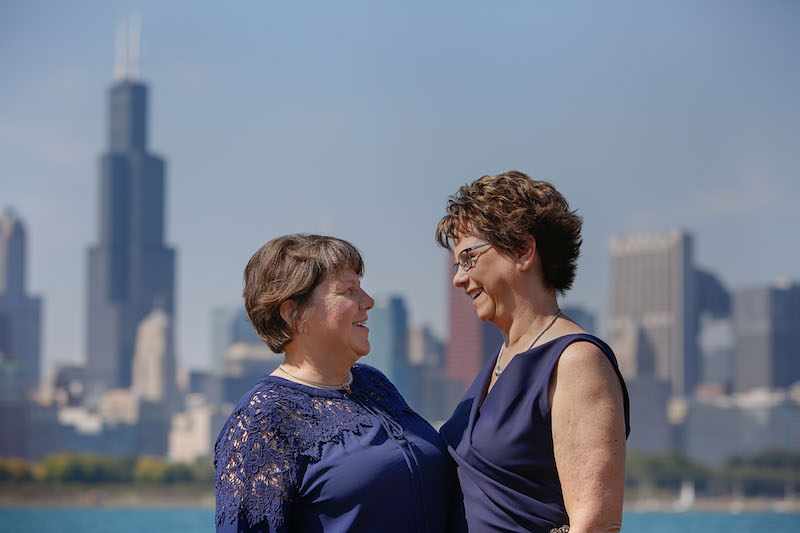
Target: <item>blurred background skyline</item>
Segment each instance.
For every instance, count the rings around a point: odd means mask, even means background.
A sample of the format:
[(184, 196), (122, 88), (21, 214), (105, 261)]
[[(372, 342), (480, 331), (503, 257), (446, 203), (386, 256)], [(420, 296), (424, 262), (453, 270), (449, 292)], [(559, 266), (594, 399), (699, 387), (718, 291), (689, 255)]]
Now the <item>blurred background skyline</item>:
[(553, 182), (584, 218), (584, 246), (577, 281), (565, 301), (594, 311), (604, 325), (608, 309), (609, 243), (612, 236), (684, 228), (694, 234), (697, 264), (712, 270), (730, 286), (764, 285), (780, 278), (797, 278), (800, 253), (791, 228), (800, 227), (799, 193), (800, 87), (800, 5), (793, 2), (674, 2), (548, 3), (406, 2), (401, 5), (311, 2), (295, 5), (91, 1), (71, 4), (7, 2), (0, 5), (0, 183), (0, 205), (13, 207), (28, 227), (28, 291), (43, 297), (43, 366), (77, 360), (85, 354), (86, 248), (97, 241), (99, 158), (106, 148), (107, 93), (113, 78), (115, 28), (134, 11), (142, 20), (142, 79), (150, 87), (149, 148), (167, 161), (167, 243), (177, 249), (176, 352), (180, 367), (208, 367), (211, 309), (240, 303), (241, 270), (252, 253), (271, 237), (297, 231), (330, 233), (350, 240), (363, 251), (367, 267), (363, 285), (373, 295), (400, 294), (407, 300), (410, 323), (431, 325), (439, 337), (446, 337), (446, 257), (432, 239), (449, 194), (481, 175), (516, 169)]

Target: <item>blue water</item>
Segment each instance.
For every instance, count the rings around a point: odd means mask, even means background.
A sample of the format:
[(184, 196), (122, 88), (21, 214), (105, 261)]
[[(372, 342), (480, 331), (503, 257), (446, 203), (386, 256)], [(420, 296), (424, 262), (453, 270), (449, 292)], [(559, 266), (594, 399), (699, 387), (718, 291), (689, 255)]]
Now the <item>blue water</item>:
[[(214, 511), (207, 509), (71, 509), (36, 508), (12, 509), (0, 508), (0, 533), (45, 533), (49, 532), (70, 533), (192, 533), (213, 532)], [(670, 533), (749, 533), (753, 532), (800, 533), (800, 514), (731, 514), (697, 513), (670, 514), (660, 513), (626, 513), (623, 522), (623, 532)]]

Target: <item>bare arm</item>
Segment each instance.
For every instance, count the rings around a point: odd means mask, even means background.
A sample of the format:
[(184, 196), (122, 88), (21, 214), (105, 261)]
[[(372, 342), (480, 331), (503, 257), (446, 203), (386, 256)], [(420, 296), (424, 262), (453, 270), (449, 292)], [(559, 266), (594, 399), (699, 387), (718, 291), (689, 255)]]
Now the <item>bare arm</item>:
[(625, 428), (622, 389), (618, 378), (609, 360), (596, 345), (586, 342), (577, 342), (570, 345), (561, 356), (551, 378), (549, 396), (551, 406), (554, 453), (567, 513), (570, 520), (570, 533), (587, 533), (619, 531), (621, 527), (624, 488), (625, 446)]

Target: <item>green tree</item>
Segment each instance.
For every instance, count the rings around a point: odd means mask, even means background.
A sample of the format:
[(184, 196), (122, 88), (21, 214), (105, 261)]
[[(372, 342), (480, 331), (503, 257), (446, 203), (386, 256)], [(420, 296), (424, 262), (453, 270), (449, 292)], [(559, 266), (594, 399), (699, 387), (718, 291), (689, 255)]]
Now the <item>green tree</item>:
[(0, 481), (8, 481), (17, 482), (28, 481), (33, 478), (31, 466), (25, 459), (11, 457), (13, 458), (0, 458)]
[(133, 480), (137, 482), (154, 483), (164, 483), (167, 478), (168, 465), (164, 460), (157, 457), (147, 456), (142, 456), (137, 459), (133, 469)]

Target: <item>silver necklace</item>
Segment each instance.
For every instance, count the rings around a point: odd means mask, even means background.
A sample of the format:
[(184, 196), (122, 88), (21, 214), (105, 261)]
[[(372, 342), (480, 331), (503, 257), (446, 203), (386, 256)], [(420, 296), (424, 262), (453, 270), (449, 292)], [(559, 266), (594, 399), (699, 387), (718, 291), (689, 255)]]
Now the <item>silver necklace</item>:
[(353, 381), (353, 377), (352, 372), (348, 371), (349, 378), (346, 382), (340, 385), (326, 385), (314, 382), (304, 380), (290, 373), (283, 368), (283, 365), (279, 365), (279, 368), (282, 372), (303, 384), (314, 387), (329, 390), (336, 390), (343, 389), (350, 393), (352, 393), (351, 385)]
[[(551, 321), (541, 330), (528, 347), (526, 351), (531, 349), (534, 345), (549, 328), (553, 325), (556, 320), (561, 314), (561, 310), (559, 309)], [(498, 376), (502, 373), (504, 369), (500, 369), (500, 360), (502, 356), (503, 352), (503, 346), (501, 345), (500, 351), (497, 357), (496, 364), (494, 370), (494, 375)]]

